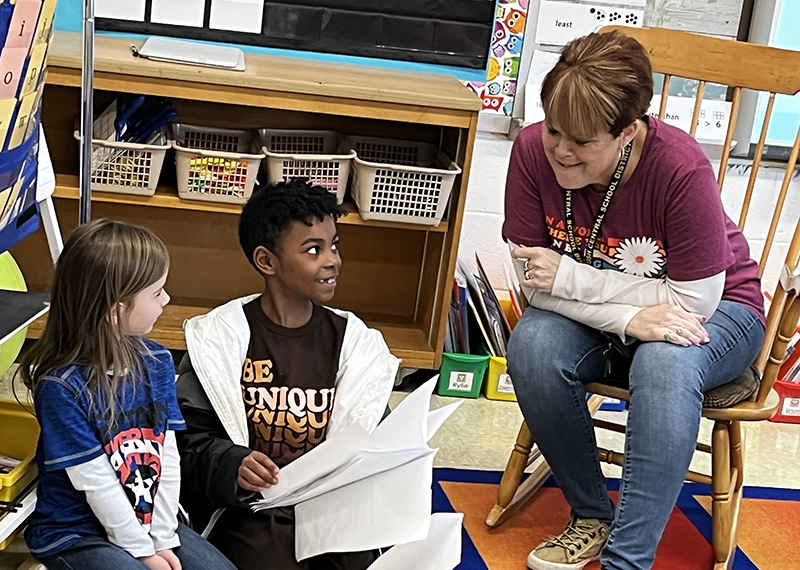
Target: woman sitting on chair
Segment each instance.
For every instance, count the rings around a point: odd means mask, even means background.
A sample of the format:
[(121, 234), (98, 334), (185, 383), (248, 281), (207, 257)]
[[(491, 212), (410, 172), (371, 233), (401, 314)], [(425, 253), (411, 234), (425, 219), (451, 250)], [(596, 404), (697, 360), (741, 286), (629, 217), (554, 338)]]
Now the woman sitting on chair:
[[(684, 132), (646, 115), (653, 93), (651, 66), (645, 49), (635, 40), (613, 31), (572, 40), (543, 82), (541, 96), (546, 120), (523, 129), (514, 144), (507, 178), (503, 234), (511, 248), (515, 267), (530, 305), (515, 328), (508, 348), (508, 365), (523, 415), (571, 508), (571, 517), (563, 533), (539, 545), (528, 557), (528, 567), (537, 570), (579, 569), (600, 557), (603, 570), (638, 570), (651, 568), (657, 546), (688, 469), (698, 434), (704, 392), (735, 379), (755, 360), (764, 336), (764, 312), (757, 265), (740, 230), (724, 213), (712, 167), (696, 141)], [(609, 377), (609, 373), (625, 376), (631, 393), (622, 479), (616, 509), (606, 490), (583, 384)]]

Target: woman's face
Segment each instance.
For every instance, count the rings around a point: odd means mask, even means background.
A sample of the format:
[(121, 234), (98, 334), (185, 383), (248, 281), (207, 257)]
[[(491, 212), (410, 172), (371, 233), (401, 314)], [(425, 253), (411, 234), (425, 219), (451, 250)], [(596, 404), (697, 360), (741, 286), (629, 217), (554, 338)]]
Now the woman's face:
[(627, 129), (616, 138), (608, 133), (600, 133), (586, 140), (576, 139), (559, 131), (558, 126), (545, 122), (542, 129), (542, 142), (548, 160), (561, 188), (574, 190), (593, 185), (607, 186), (620, 157), (621, 151), (631, 136), (626, 136)]

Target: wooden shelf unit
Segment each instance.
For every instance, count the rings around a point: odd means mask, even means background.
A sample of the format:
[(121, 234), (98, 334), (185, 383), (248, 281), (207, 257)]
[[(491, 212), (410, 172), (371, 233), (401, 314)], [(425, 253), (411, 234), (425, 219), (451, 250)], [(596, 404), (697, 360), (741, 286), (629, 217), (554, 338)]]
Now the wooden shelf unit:
[[(178, 110), (179, 123), (246, 128), (330, 129), (347, 134), (408, 139), (436, 144), (462, 168), (462, 174), (456, 179), (445, 218), (438, 226), (362, 220), (351, 201), (344, 202), (349, 213), (339, 221), (343, 268), (332, 306), (351, 310), (382, 331), (391, 349), (406, 367), (437, 368), (440, 362), (480, 101), (453, 77), (252, 54), (246, 54), (247, 71), (239, 72), (141, 60), (130, 55), (130, 39), (98, 37), (95, 50), (95, 107), (98, 112), (121, 92), (168, 96)], [(174, 162), (170, 151), (164, 164), (160, 185), (153, 197), (93, 191), (92, 218), (109, 217), (149, 226), (159, 232), (170, 248), (171, 268), (167, 289), (173, 298), (150, 337), (171, 348), (184, 349), (182, 322), (229, 299), (262, 290), (262, 281), (244, 257), (238, 244), (237, 225), (241, 206), (180, 199), (175, 188)], [(57, 31), (49, 53), (42, 119), (57, 177), (54, 202), (65, 237), (78, 221), (78, 145), (73, 137), (75, 120), (80, 111), (81, 35)], [(14, 248), (13, 253), (23, 271), (30, 290), (46, 291), (52, 276), (46, 242), (41, 231)], [(40, 335), (41, 321), (28, 328), (31, 337)]]

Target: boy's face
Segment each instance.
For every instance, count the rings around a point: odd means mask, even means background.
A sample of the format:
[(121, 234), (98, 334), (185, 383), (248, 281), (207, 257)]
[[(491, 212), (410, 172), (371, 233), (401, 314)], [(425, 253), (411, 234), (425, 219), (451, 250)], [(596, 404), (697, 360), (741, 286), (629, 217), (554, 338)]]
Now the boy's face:
[(284, 295), (288, 298), (309, 299), (318, 304), (324, 304), (331, 300), (334, 295), (338, 276), (341, 266), (341, 260), (338, 249), (339, 239), (333, 219), (328, 216), (321, 221), (314, 219), (311, 227), (300, 221), (294, 221), (281, 235), (273, 263), (275, 281), (284, 289)]

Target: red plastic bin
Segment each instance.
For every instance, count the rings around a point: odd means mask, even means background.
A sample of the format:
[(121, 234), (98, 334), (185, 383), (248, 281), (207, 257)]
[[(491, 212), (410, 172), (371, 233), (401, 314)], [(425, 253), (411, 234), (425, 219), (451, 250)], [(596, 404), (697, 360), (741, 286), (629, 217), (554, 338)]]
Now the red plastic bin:
[(800, 383), (775, 380), (774, 387), (780, 398), (780, 403), (776, 414), (770, 421), (788, 423), (800, 423)]

